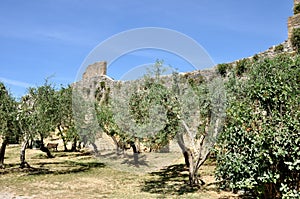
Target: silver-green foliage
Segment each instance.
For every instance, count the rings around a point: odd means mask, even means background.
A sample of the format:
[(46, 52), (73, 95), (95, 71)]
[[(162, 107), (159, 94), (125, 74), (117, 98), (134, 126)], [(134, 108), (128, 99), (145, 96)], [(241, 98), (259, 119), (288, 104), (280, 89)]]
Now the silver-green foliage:
[(17, 105), (15, 100), (9, 93), (6, 89), (3, 83), (0, 82), (0, 134), (3, 138), (7, 137), (7, 138), (16, 136), (18, 133), (18, 127), (16, 121), (16, 109)]
[(28, 94), (22, 98), (23, 100), (19, 108), (18, 120), (24, 135), (24, 139), (39, 138), (41, 142), (40, 149), (44, 152), (46, 152), (48, 157), (53, 157), (48, 149), (44, 145), (44, 139), (48, 137), (52, 131), (53, 133), (57, 126), (59, 107), (59, 103), (54, 86), (46, 81), (44, 85), (33, 88), (28, 88)]
[(18, 126), (16, 122), (17, 115), (16, 102), (13, 97), (9, 94), (5, 87), (3, 83), (0, 82), (0, 136), (2, 143), (1, 141), (0, 152), (0, 168), (4, 168), (4, 162), (5, 150), (7, 145), (10, 141), (10, 139), (15, 137), (18, 135), (19, 131)]

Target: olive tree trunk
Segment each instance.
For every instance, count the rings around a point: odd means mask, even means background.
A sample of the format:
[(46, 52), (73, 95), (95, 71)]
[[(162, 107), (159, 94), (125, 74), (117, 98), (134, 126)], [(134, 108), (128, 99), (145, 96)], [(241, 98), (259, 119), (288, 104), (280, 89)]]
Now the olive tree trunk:
[(58, 125), (57, 127), (59, 131), (59, 135), (60, 135), (63, 141), (64, 151), (67, 152), (68, 151), (67, 146), (67, 142), (63, 133), (63, 129), (61, 129), (61, 125)]
[[(191, 186), (200, 185), (201, 185), (205, 184), (198, 174), (199, 169), (203, 164), (205, 162), (209, 155), (209, 152), (206, 152), (203, 157), (200, 153), (195, 159), (193, 152), (188, 148), (185, 145), (183, 137), (183, 134), (177, 134), (177, 142), (182, 152), (184, 158), (185, 164), (189, 171), (189, 182)], [(203, 143), (204, 142), (201, 142), (200, 145), (200, 150), (202, 153)]]
[[(182, 153), (184, 157), (185, 163), (189, 171), (189, 182), (191, 186), (200, 184), (199, 183), (199, 177), (197, 173), (197, 169), (195, 167), (194, 159), (192, 151), (188, 148), (185, 145), (183, 137), (183, 134), (177, 134), (177, 140), (178, 144), (181, 149)], [(203, 181), (201, 180), (200, 180), (201, 182)]]
[(91, 144), (93, 148), (96, 155), (100, 154), (99, 153), (99, 151), (96, 144), (93, 142), (91, 142)]
[(138, 166), (139, 163), (138, 158), (138, 154), (139, 152), (134, 142), (132, 141), (129, 143), (133, 150), (133, 154), (134, 162), (135, 166)]
[(77, 137), (75, 136), (73, 140), (72, 146), (71, 149), (72, 152), (76, 152), (77, 150)]
[(48, 158), (54, 158), (54, 157), (51, 153), (49, 149), (46, 147), (45, 148), (43, 137), (41, 134), (41, 140), (40, 149), (41, 151), (46, 153)]
[(9, 138), (5, 137), (1, 145), (0, 152), (0, 168), (4, 168), (4, 159), (6, 147), (8, 143), (8, 139)]
[(20, 168), (30, 167), (30, 166), (26, 161), (26, 149), (28, 145), (29, 140), (25, 137), (25, 138), (22, 143), (20, 151)]

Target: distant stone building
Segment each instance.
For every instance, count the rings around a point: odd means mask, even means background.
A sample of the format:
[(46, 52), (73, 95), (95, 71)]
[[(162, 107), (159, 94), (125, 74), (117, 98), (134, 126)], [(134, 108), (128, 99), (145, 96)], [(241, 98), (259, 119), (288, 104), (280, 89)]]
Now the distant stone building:
[(107, 74), (107, 62), (105, 61), (100, 61), (102, 62), (97, 62), (88, 66), (82, 77), (84, 79), (88, 79), (98, 76), (102, 76)]

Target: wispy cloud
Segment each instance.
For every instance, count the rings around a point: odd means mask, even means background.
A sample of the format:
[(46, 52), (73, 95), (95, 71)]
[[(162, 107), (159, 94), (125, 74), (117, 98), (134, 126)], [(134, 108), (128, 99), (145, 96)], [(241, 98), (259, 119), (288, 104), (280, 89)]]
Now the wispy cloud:
[(27, 40), (41, 42), (49, 41), (52, 42), (57, 42), (75, 45), (86, 46), (94, 45), (98, 42), (94, 34), (87, 30), (69, 26), (63, 26), (61, 25), (53, 26), (33, 25), (31, 24), (16, 26), (15, 23), (10, 23), (4, 22), (0, 18), (0, 23), (3, 31), (0, 32), (0, 37), (10, 38), (15, 39)]
[(24, 88), (34, 87), (35, 86), (29, 83), (19, 81), (5, 78), (4, 77), (0, 77), (0, 81), (5, 83), (11, 85)]
[(43, 40), (56, 41), (64, 42), (69, 44), (82, 45), (91, 45), (97, 43), (96, 39), (93, 39), (86, 36), (87, 35), (91, 36), (87, 32), (76, 30), (71, 30), (73, 29), (68, 30), (64, 30), (46, 29), (39, 29), (41, 30), (36, 30), (32, 32), (32, 34)]

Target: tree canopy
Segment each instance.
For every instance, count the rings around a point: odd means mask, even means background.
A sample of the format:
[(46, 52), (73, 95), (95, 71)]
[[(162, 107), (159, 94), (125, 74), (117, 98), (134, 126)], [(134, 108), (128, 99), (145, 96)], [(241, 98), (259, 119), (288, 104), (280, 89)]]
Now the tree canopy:
[(287, 55), (281, 55), (272, 59), (268, 58), (262, 59), (253, 63), (246, 79), (240, 79), (232, 75), (229, 79), (227, 86), (229, 93), (229, 100), (227, 112), (227, 118), (224, 131), (221, 135), (218, 144), (219, 151), (218, 155), (216, 177), (225, 182), (222, 186), (231, 188), (237, 190), (243, 189), (263, 198), (295, 198), (300, 196), (300, 129), (300, 102), (299, 98), (300, 94), (300, 56), (294, 58)]

